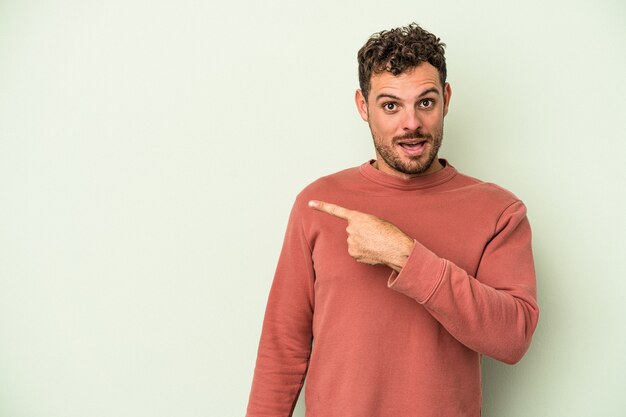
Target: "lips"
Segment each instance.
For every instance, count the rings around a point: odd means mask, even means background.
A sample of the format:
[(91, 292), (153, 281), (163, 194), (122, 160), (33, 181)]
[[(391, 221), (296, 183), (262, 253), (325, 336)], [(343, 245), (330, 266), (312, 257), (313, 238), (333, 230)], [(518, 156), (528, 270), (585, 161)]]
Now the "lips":
[(419, 156), (423, 154), (428, 141), (424, 139), (416, 139), (412, 140), (408, 140), (402, 141), (397, 143), (400, 148), (409, 156)]

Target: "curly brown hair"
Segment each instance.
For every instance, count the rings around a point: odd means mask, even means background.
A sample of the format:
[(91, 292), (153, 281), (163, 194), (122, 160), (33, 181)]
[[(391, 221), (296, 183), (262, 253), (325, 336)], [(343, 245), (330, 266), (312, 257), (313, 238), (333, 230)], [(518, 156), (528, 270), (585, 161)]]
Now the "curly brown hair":
[(447, 73), (444, 52), (445, 44), (441, 42), (439, 38), (422, 28), (417, 23), (413, 23), (408, 26), (386, 30), (373, 34), (357, 54), (360, 90), (367, 101), (369, 95), (371, 76), (387, 71), (396, 76), (424, 62), (428, 62), (438, 70), (441, 83), (445, 85)]

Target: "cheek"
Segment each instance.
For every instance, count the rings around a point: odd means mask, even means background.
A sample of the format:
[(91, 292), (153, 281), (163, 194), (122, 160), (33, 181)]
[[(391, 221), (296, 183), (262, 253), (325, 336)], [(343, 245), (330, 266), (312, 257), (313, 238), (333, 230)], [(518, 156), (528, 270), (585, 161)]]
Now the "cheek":
[(379, 136), (386, 137), (393, 136), (397, 129), (397, 123), (394, 122), (393, 118), (386, 117), (380, 118), (381, 117), (370, 118), (372, 128)]
[(432, 114), (428, 117), (424, 119), (424, 125), (428, 127), (429, 129), (432, 128), (439, 128), (441, 125), (443, 121), (443, 112), (441, 111), (436, 111), (438, 112)]

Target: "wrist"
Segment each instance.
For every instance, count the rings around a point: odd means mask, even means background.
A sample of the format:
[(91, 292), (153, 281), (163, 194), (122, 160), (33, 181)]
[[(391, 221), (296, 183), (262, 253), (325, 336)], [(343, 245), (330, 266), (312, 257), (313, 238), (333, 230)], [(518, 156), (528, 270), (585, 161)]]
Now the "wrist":
[(389, 267), (399, 273), (405, 265), (412, 251), (415, 244), (415, 240), (407, 236), (406, 237), (399, 246), (391, 263), (387, 263)]

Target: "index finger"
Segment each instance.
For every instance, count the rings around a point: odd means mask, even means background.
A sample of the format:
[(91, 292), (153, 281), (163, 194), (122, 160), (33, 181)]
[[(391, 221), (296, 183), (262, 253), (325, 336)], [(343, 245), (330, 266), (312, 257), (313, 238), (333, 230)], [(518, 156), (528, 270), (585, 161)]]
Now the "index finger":
[(353, 211), (340, 206), (335, 204), (320, 201), (316, 200), (310, 200), (308, 204), (313, 209), (324, 212), (333, 216), (347, 220), (353, 215)]

